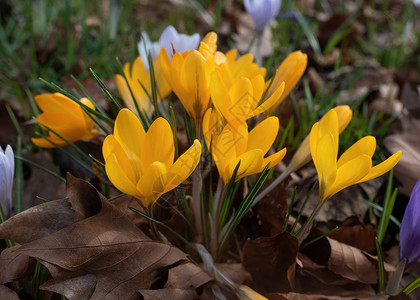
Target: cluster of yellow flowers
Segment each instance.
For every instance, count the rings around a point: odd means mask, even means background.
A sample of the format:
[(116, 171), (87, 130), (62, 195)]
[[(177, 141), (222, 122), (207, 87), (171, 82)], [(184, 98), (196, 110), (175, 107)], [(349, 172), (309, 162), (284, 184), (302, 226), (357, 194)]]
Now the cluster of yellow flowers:
[[(135, 60), (131, 69), (128, 63), (123, 68), (124, 76), (116, 75), (117, 88), (128, 109), (122, 109), (115, 120), (114, 133), (106, 137), (103, 143), (103, 152), (106, 172), (111, 182), (120, 190), (135, 197), (148, 210), (161, 195), (173, 189), (189, 177), (197, 166), (202, 155), (201, 139), (203, 138), (212, 156), (224, 186), (228, 184), (237, 166), (236, 181), (246, 176), (262, 172), (267, 165), (270, 169), (282, 160), (287, 152), (285, 148), (266, 157), (276, 138), (280, 127), (278, 118), (270, 115), (285, 98), (306, 70), (307, 56), (299, 51), (291, 53), (280, 66), (272, 80), (264, 81), (266, 70), (253, 62), (253, 55), (247, 54), (238, 57), (236, 49), (223, 53), (216, 50), (217, 34), (209, 33), (201, 42), (197, 50), (189, 50), (183, 53), (174, 52), (171, 60), (164, 48), (153, 62), (153, 67), (159, 102), (173, 90), (195, 125), (196, 139), (187, 151), (174, 162), (174, 138), (172, 128), (164, 118), (157, 118), (146, 132), (136, 114), (136, 105), (149, 116), (154, 108), (150, 100), (152, 88), (150, 76), (140, 57)], [(338, 160), (338, 136), (350, 121), (352, 113), (348, 106), (340, 106), (331, 110), (315, 125), (292, 159), (288, 170), (293, 171), (307, 163), (311, 155), (319, 176), (319, 199), (321, 204), (347, 186), (375, 178), (390, 170), (398, 162), (401, 155), (400, 151), (373, 168), (372, 158), (376, 145), (374, 137), (365, 137), (344, 152)], [(37, 118), (43, 128), (53, 130), (48, 137), (32, 139), (34, 143), (42, 147), (52, 147), (65, 144), (55, 133), (59, 134), (71, 142), (92, 137), (98, 133), (90, 115), (72, 100), (60, 94), (43, 94), (35, 98), (43, 113)], [(94, 109), (89, 100), (82, 98), (81, 102)], [(248, 121), (256, 116), (252, 123)], [(254, 127), (248, 130), (251, 123)]]

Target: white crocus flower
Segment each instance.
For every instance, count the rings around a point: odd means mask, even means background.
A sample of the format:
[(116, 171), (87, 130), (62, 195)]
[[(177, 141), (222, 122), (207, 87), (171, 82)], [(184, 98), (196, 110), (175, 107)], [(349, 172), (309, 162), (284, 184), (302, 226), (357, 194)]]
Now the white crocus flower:
[(170, 25), (163, 31), (160, 37), (158, 42), (151, 42), (150, 38), (146, 32), (142, 32), (142, 38), (138, 44), (138, 48), (139, 54), (146, 69), (149, 70), (148, 55), (150, 51), (152, 61), (159, 55), (161, 48), (165, 48), (166, 51), (170, 59), (172, 58), (173, 54), (173, 49), (177, 52), (182, 53), (188, 50), (197, 49), (200, 41), (200, 37), (198, 33), (191, 35), (182, 34), (177, 32), (177, 31), (174, 27)]
[(244, 0), (244, 5), (246, 10), (251, 16), (257, 27), (257, 31), (262, 32), (265, 27), (274, 19), (275, 19), (279, 12), (281, 5), (281, 0)]
[(0, 203), (6, 218), (8, 218), (11, 216), (12, 206), (12, 192), (13, 188), (14, 168), (14, 155), (12, 147), (8, 144), (5, 151), (0, 147)]

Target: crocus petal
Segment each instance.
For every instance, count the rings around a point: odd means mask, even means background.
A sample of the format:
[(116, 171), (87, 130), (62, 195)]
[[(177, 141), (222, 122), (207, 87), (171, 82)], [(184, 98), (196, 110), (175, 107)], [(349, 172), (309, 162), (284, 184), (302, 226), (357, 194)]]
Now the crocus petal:
[(180, 51), (177, 48), (179, 44), (178, 37), (178, 33), (176, 29), (171, 25), (169, 25), (169, 26), (165, 28), (161, 35), (159, 39), (159, 44), (163, 49), (164, 47), (166, 51), (170, 58), (173, 56), (174, 50), (181, 53), (185, 51)]
[(420, 260), (420, 248), (418, 246), (420, 239), (420, 232), (418, 229), (420, 225), (420, 180), (418, 180), (414, 187), (412, 191), (411, 196), (405, 211), (400, 230), (400, 261), (404, 258), (407, 259), (406, 269), (407, 268), (414, 263)]
[(139, 160), (130, 160), (125, 150), (117, 140), (114, 136), (110, 135), (105, 138), (103, 145), (102, 149), (103, 155), (106, 163), (109, 156), (114, 155), (116, 158), (120, 167), (130, 181), (134, 184), (138, 181), (139, 178), (142, 174), (141, 170), (141, 166)]
[[(171, 88), (164, 75), (162, 71), (161, 63), (159, 57), (157, 57), (153, 62), (154, 72), (154, 76), (157, 87), (158, 99), (158, 101), (165, 98), (170, 94), (171, 90)], [(163, 55), (161, 52), (159, 55)], [(150, 92), (151, 94), (151, 88), (150, 90), (149, 94)]]
[(229, 90), (225, 86), (221, 77), (218, 72), (214, 72), (211, 77), (210, 86), (211, 96), (214, 107), (219, 111), (219, 113), (229, 120), (233, 118), (232, 109), (233, 104), (231, 99), (229, 95), (228, 96)]
[(259, 149), (256, 149), (249, 151), (242, 154), (237, 157), (227, 165), (227, 168), (224, 175), (225, 175), (223, 179), (226, 185), (229, 182), (238, 163), (240, 162), (239, 168), (237, 172), (236, 181), (246, 176), (257, 173), (260, 171), (263, 160), (263, 152)]
[(250, 14), (256, 25), (257, 29), (261, 31), (273, 18), (278, 13), (280, 6), (272, 6), (272, 0), (244, 0), (244, 4), (247, 11)]
[(136, 110), (135, 104), (128, 86), (123, 76), (116, 74), (115, 77), (117, 88), (123, 100), (125, 105), (132, 111)]
[[(236, 81), (229, 91), (228, 95), (231, 100), (231, 107), (228, 108), (228, 112), (232, 112), (230, 117), (237, 118), (241, 118), (248, 119), (251, 111), (258, 103), (260, 99), (253, 99), (253, 88), (251, 83), (248, 78), (243, 77)], [(226, 120), (229, 121), (229, 119)]]
[(349, 186), (355, 184), (368, 173), (371, 168), (372, 163), (371, 161), (371, 157), (365, 154), (362, 154), (344, 163), (338, 168), (334, 184), (332, 184), (326, 187), (325, 195), (323, 201), (325, 201), (329, 198), (336, 193)]
[[(210, 32), (206, 34), (207, 35), (203, 38), (202, 43), (203, 43), (207, 46), (211, 54), (213, 54), (216, 52), (217, 48), (217, 34), (213, 32)], [(200, 46), (201, 47), (202, 47), (201, 43)], [(200, 49), (199, 47), (199, 50), (201, 53)]]
[(235, 148), (236, 156), (237, 156), (247, 151), (248, 138), (249, 136), (248, 130), (248, 126), (244, 119), (240, 118), (238, 118), (231, 120), (227, 125), (226, 123), (225, 129), (230, 131), (233, 135), (233, 140), (232, 142)]
[(370, 157), (372, 157), (375, 151), (376, 145), (376, 139), (372, 136), (366, 136), (361, 139), (355, 143), (342, 154), (339, 159), (337, 165), (339, 167), (348, 162), (352, 160), (362, 154), (366, 154)]
[(0, 146), (0, 203), (4, 213), (5, 217), (8, 218), (11, 216), (13, 203), (12, 196), (13, 189), (14, 167), (14, 155), (12, 147), (8, 144), (4, 153), (3, 150)]
[(284, 157), (288, 149), (284, 148), (274, 154), (267, 157), (263, 159), (262, 167), (260, 170), (261, 173), (265, 167), (268, 163), (270, 163), (269, 168), (270, 169), (277, 165)]
[(278, 100), (284, 92), (285, 83), (283, 82), (273, 94), (256, 109), (253, 113), (253, 115), (257, 115), (264, 112), (269, 111), (271, 111), (277, 104), (278, 106)]
[(130, 160), (139, 161), (143, 147), (144, 141), (146, 134), (143, 127), (141, 123), (137, 117), (134, 113), (127, 109), (121, 109), (115, 121), (114, 134), (115, 139), (119, 142), (124, 149), (127, 155)]
[(79, 117), (80, 113), (80, 106), (75, 102), (69, 98), (59, 93), (50, 94), (49, 92), (44, 94), (36, 95), (34, 98), (37, 104), (42, 111), (58, 112), (70, 114), (74, 116)]
[(323, 201), (326, 196), (325, 193), (326, 189), (333, 184), (336, 178), (337, 170), (337, 147), (334, 138), (332, 134), (325, 134), (318, 140), (316, 161), (317, 163), (317, 170), (319, 179), (320, 195)]
[(162, 162), (154, 161), (144, 173), (138, 182), (136, 187), (139, 194), (141, 195), (140, 200), (145, 208), (149, 208), (163, 193), (165, 189), (166, 183), (167, 168)]
[(149, 36), (146, 32), (142, 32), (142, 37), (138, 43), (137, 45), (139, 54), (144, 63), (144, 67), (149, 71), (148, 55), (150, 51), (152, 58), (152, 61), (156, 56), (157, 55), (156, 50), (158, 51), (161, 49), (156, 49), (159, 47), (157, 43), (152, 43)]
[(403, 152), (399, 151), (395, 153), (390, 157), (381, 163), (371, 168), (368, 174), (359, 181), (358, 183), (364, 182), (380, 176), (391, 170), (399, 161), (402, 153)]
[(352, 117), (352, 111), (348, 105), (341, 105), (333, 108), (336, 112), (338, 117), (339, 129), (339, 133), (340, 133), (346, 128), (350, 121)]
[(270, 97), (274, 92), (278, 88), (282, 82), (286, 82), (284, 91), (282, 95), (278, 100), (276, 104), (273, 108), (273, 110), (284, 100), (302, 76), (306, 68), (307, 64), (307, 55), (299, 51), (295, 51), (288, 55), (284, 61), (281, 64), (277, 70), (275, 76), (271, 85), (266, 95), (266, 98)]
[(239, 299), (240, 300), (267, 300), (269, 299), (265, 297), (258, 293), (252, 289), (245, 285), (241, 285), (237, 287), (237, 291), (236, 293)]
[(216, 165), (221, 164), (226, 165), (228, 162), (236, 157), (236, 153), (235, 142), (234, 138), (233, 133), (229, 130), (224, 129), (221, 134), (216, 138), (218, 139), (213, 139), (211, 152), (212, 152)]
[(135, 196), (138, 196), (138, 191), (137, 193), (136, 185), (132, 182), (123, 169), (118, 160), (115, 154), (108, 155), (105, 165), (105, 169), (109, 179), (117, 189), (124, 193)]
[(152, 124), (149, 128), (145, 136), (143, 143), (143, 147), (140, 158), (141, 163), (146, 166), (153, 164), (156, 160), (162, 163), (168, 168), (173, 163), (174, 159), (174, 143), (172, 130), (168, 122), (163, 118), (157, 118)]
[(195, 140), (193, 145), (182, 155), (178, 158), (168, 171), (167, 177), (167, 181), (166, 186), (164, 192), (170, 191), (179, 185), (190, 176), (195, 169), (200, 159), (201, 155), (201, 145), (199, 141)]
[[(317, 163), (317, 159), (316, 161), (317, 155), (318, 144), (319, 132), (319, 122), (316, 122), (312, 127), (309, 137), (309, 141), (310, 151), (313, 161), (314, 164), (316, 169), (318, 170)], [(304, 140), (304, 142), (300, 145), (304, 147), (306, 145)]]
[(278, 132), (279, 128), (279, 121), (277, 117), (272, 116), (264, 120), (249, 132), (248, 141), (247, 151), (254, 149), (261, 149), (264, 154), (268, 152), (274, 142)]

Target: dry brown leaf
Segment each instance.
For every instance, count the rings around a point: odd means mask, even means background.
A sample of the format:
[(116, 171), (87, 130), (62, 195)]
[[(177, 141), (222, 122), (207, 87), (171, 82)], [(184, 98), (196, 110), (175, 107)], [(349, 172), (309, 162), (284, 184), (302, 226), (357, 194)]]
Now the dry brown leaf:
[[(86, 182), (68, 175), (67, 180), (67, 194), (69, 198), (50, 202), (31, 209), (11, 218), (0, 226), (0, 237), (11, 239), (23, 244), (14, 253), (36, 258), (48, 268), (53, 279), (42, 286), (43, 289), (63, 294), (70, 299), (137, 299), (139, 290), (143, 291), (152, 288), (161, 289), (162, 294), (168, 288), (186, 295), (195, 295), (195, 289), (211, 280), (200, 268), (189, 261), (186, 254), (174, 247), (150, 239), (127, 218), (127, 207), (132, 200), (120, 198), (107, 201), (93, 186)], [(125, 204), (125, 208), (117, 208), (112, 204)], [(178, 265), (179, 269), (171, 270)]]
[(194, 289), (189, 289), (187, 290), (183, 289), (169, 288), (165, 288), (167, 289), (149, 290), (139, 290), (139, 291), (142, 295), (144, 300), (159, 300), (163, 299), (180, 300), (190, 300), (197, 299), (197, 295)]
[(343, 224), (336, 230), (329, 235), (329, 237), (338, 241), (365, 251), (372, 251), (376, 250), (376, 245), (374, 232), (371, 229), (364, 227), (359, 218), (355, 217), (351, 217), (343, 222)]
[(159, 269), (178, 263), (186, 259), (186, 255), (176, 248), (148, 239), (140, 230), (111, 205), (104, 201), (102, 203), (103, 208), (99, 214), (83, 220), (49, 236), (22, 246), (20, 252), (37, 258), (71, 271), (83, 270), (97, 276), (97, 284), (91, 299), (106, 298), (110, 299), (121, 298), (127, 299), (136, 298), (137, 289), (148, 289), (154, 280)]
[(248, 273), (242, 264), (224, 263), (215, 263), (216, 267), (225, 275), (230, 279), (237, 284), (241, 284), (245, 282), (245, 281), (249, 281), (252, 280), (250, 273)]
[(63, 276), (59, 278), (50, 280), (42, 285), (40, 289), (46, 290), (60, 294), (65, 296), (69, 299), (86, 300), (90, 299), (91, 296), (96, 284), (96, 276), (92, 274), (86, 274), (80, 275), (81, 272), (77, 272), (69, 276)]
[(92, 215), (95, 211), (99, 211), (101, 207), (100, 196), (94, 187), (88, 183), (74, 177), (68, 173), (66, 182), (67, 194), (70, 198), (52, 201), (37, 206), (24, 211), (8, 220), (0, 225), (0, 238), (9, 239), (21, 244), (24, 244), (42, 238), (73, 224), (85, 216)]
[[(302, 264), (300, 272), (306, 276), (302, 283), (303, 287), (298, 287), (297, 290), (307, 291), (315, 289), (313, 286), (318, 286), (319, 290), (323, 290), (320, 286), (328, 287), (329, 288), (333, 286), (341, 286), (348, 285), (354, 283), (354, 282), (339, 275), (333, 272), (325, 265), (318, 264), (305, 255), (299, 252), (298, 257)], [(314, 280), (309, 280), (308, 277), (312, 277)], [(315, 283), (311, 282), (315, 280)]]
[(288, 210), (287, 197), (288, 197), (286, 189), (288, 184), (289, 180), (284, 180), (264, 198), (255, 206), (256, 216), (263, 235), (274, 236), (282, 232), (285, 224), (285, 221)]
[[(51, 234), (29, 242), (21, 246), (18, 252), (37, 258), (44, 263), (54, 277), (53, 281), (46, 283), (43, 288), (53, 291), (60, 292), (70, 299), (79, 299), (81, 294), (77, 291), (83, 290), (85, 294), (92, 294), (91, 299), (137, 299), (139, 290), (149, 289), (157, 278), (164, 278), (171, 268), (183, 263), (189, 263), (186, 254), (176, 248), (150, 239), (140, 230), (117, 208), (105, 199), (89, 184), (83, 181), (68, 176), (68, 194), (77, 210), (79, 218), (88, 217), (59, 231), (52, 231)], [(185, 293), (194, 292), (196, 287), (210, 280), (201, 276), (200, 281), (195, 281), (185, 273), (184, 275), (192, 284), (185, 289)], [(199, 267), (190, 269), (190, 276), (194, 276), (200, 273)], [(183, 289), (175, 285), (178, 283), (172, 279), (171, 283), (173, 289)], [(99, 202), (101, 208), (99, 214), (93, 214), (97, 211)], [(185, 282), (183, 282), (181, 287), (185, 287)]]
[(186, 264), (182, 264), (170, 269), (168, 273), (168, 279), (165, 285), (166, 288), (189, 289), (187, 288), (191, 287), (198, 288), (213, 279), (209, 275), (198, 266), (192, 263), (188, 263)]
[(366, 295), (358, 290), (353, 292), (354, 295), (344, 296), (335, 296), (323, 295), (322, 293), (316, 294), (306, 294), (290, 293), (286, 294), (276, 293), (271, 293), (266, 296), (271, 300), (325, 300), (329, 299), (334, 300), (352, 300), (356, 299), (365, 300), (381, 300), (388, 299), (388, 295)]
[(376, 267), (361, 251), (361, 250), (327, 237), (329, 243), (331, 248), (331, 254), (328, 263), (328, 268), (332, 271), (348, 279), (364, 283), (371, 284), (377, 283), (377, 272)]
[(0, 299), (5, 300), (19, 300), (19, 298), (17, 294), (13, 291), (7, 287), (3, 285), (0, 285)]
[(19, 214), (12, 217), (0, 225), (0, 238), (12, 240), (20, 244), (24, 244), (38, 239), (53, 233), (66, 227), (78, 221), (77, 220), (75, 213), (71, 208), (70, 199), (61, 199), (39, 205), (24, 211)]
[(0, 270), (3, 270), (0, 273), (0, 284), (11, 282), (22, 278), (28, 269), (30, 264), (34, 262), (33, 259), (28, 256), (20, 254), (15, 251), (21, 247), (18, 245), (11, 248), (8, 248), (2, 251), (0, 255)]
[(409, 196), (415, 184), (420, 177), (420, 139), (418, 138), (420, 130), (420, 120), (411, 119), (411, 128), (401, 133), (388, 136), (384, 140), (384, 145), (393, 153), (401, 149), (402, 153), (399, 163), (394, 168), (394, 176), (401, 182), (403, 186), (399, 191)]
[(298, 242), (296, 238), (285, 232), (272, 237), (262, 237), (255, 240), (247, 240), (243, 248), (243, 264), (246, 270), (252, 274), (253, 282), (257, 285), (268, 291), (278, 292), (281, 291), (290, 291), (292, 288), (296, 262), (296, 258), (298, 250)]

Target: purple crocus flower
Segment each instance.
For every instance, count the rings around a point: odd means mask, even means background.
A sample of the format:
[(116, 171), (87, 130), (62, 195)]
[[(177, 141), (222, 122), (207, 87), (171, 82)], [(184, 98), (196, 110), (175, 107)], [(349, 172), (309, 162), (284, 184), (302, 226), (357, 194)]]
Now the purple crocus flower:
[(5, 152), (0, 146), (0, 203), (6, 218), (8, 218), (11, 216), (12, 204), (12, 193), (14, 173), (14, 155), (13, 150), (10, 145), (7, 145)]
[(275, 19), (279, 12), (281, 5), (281, 0), (244, 0), (244, 5), (246, 10), (251, 16), (257, 27), (257, 31), (262, 32), (267, 25), (274, 19)]
[(146, 69), (149, 70), (148, 57), (149, 50), (153, 61), (159, 54), (162, 47), (165, 49), (170, 59), (172, 58), (173, 54), (173, 48), (177, 52), (182, 53), (188, 50), (197, 49), (200, 41), (200, 35), (197, 33), (190, 35), (179, 33), (177, 31), (173, 26), (169, 25), (162, 33), (160, 37), (158, 42), (151, 42), (151, 41), (147, 33), (141, 32), (143, 37), (138, 44), (138, 48), (139, 54)]
[(405, 259), (407, 260), (406, 264), (406, 268), (412, 264), (420, 260), (420, 178), (413, 188), (411, 196), (405, 211), (400, 230), (400, 260)]
[(420, 0), (413, 0), (414, 3), (420, 12)]

